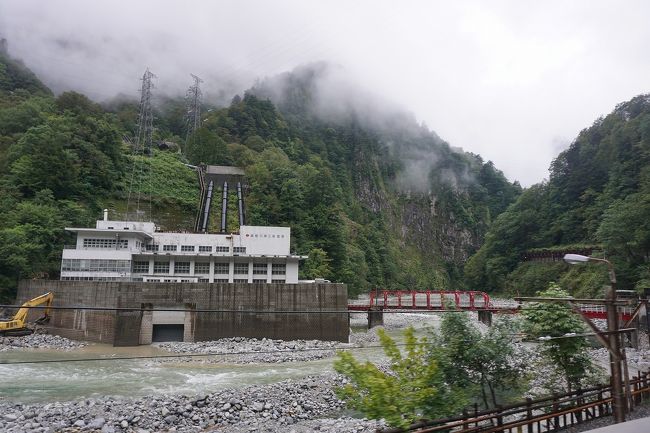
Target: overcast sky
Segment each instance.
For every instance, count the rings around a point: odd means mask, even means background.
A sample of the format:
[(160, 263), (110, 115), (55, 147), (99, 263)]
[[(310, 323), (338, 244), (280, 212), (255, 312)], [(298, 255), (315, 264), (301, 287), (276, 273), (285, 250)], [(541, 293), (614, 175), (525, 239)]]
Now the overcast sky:
[(286, 71), (304, 63), (324, 60), (339, 64), (357, 84), (404, 107), (451, 144), (493, 161), (508, 177), (527, 186), (548, 177), (548, 167), (553, 157), (573, 140), (578, 132), (622, 102), (650, 89), (650, 1), (380, 1), (273, 1), (67, 1), (1, 0), (0, 5), (0, 36), (8, 38), (10, 54), (22, 59), (57, 91), (73, 88), (101, 101), (121, 92), (138, 97), (139, 78), (147, 65), (156, 75), (159, 92), (182, 93), (190, 83), (190, 71), (204, 78), (207, 97), (227, 97), (252, 85), (256, 79)]

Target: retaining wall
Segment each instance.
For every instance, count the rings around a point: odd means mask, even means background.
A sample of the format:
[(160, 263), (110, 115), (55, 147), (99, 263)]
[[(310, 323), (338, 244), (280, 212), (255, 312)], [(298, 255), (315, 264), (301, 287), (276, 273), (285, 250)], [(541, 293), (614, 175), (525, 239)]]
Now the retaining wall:
[[(347, 301), (347, 289), (345, 285), (328, 283), (316, 284), (180, 283), (24, 280), (19, 283), (17, 304), (49, 291), (54, 293), (54, 306), (104, 307), (137, 308), (137, 311), (52, 310), (49, 328), (53, 333), (72, 338), (113, 344), (117, 347), (151, 343), (152, 313), (139, 309), (189, 309), (183, 320), (185, 341), (203, 341), (235, 336), (289, 340), (294, 339), (316, 339), (348, 342), (349, 328)], [(229, 310), (228, 312), (198, 312), (193, 309), (206, 309)]]

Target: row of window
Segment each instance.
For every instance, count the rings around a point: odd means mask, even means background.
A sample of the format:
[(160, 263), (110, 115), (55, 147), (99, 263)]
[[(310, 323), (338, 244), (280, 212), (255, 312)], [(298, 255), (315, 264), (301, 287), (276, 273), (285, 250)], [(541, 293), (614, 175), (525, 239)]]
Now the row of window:
[[(179, 282), (183, 283), (192, 282), (192, 280), (186, 279), (179, 279), (181, 280), (173, 279), (161, 279), (153, 278), (151, 279), (147, 279), (147, 282), (168, 282), (166, 283), (175, 282)], [(227, 283), (230, 281), (227, 279), (214, 279), (214, 283)], [(234, 279), (233, 282), (236, 283), (246, 283), (249, 281), (246, 279)], [(271, 283), (285, 283), (285, 279), (273, 279)], [(206, 278), (199, 278), (198, 281), (200, 283), (208, 283), (210, 279)], [(265, 282), (265, 280), (255, 280), (252, 282)], [(133, 279), (133, 281), (142, 281), (142, 279)], [(74, 279), (72, 278), (63, 278), (66, 279)], [(109, 278), (105, 280), (111, 280)]]
[[(76, 276), (72, 277), (61, 277), (61, 280), (66, 281), (121, 281), (125, 279), (122, 277), (81, 277)], [(178, 280), (174, 279), (158, 279), (154, 278), (152, 279), (148, 278), (147, 282), (175, 282), (190, 283), (193, 281), (189, 279), (182, 279)], [(228, 283), (229, 279), (214, 279), (214, 283)], [(198, 283), (208, 283), (210, 279), (206, 278), (198, 278)], [(247, 283), (248, 279), (234, 279), (233, 282), (238, 283)], [(285, 283), (286, 279), (273, 279), (271, 283)], [(265, 282), (265, 279), (254, 279), (253, 282)], [(143, 278), (133, 278), (132, 281), (143, 281)]]
[(128, 240), (124, 239), (113, 239), (91, 238), (84, 238), (83, 241), (83, 247), (86, 248), (116, 249), (128, 249)]
[(131, 267), (130, 260), (93, 259), (63, 259), (61, 270), (64, 271), (78, 271), (101, 272), (129, 272)]
[(61, 280), (66, 281), (122, 281), (125, 279), (122, 277), (83, 277), (76, 276), (72, 277), (61, 277)]
[[(222, 253), (226, 253), (230, 252), (230, 246), (220, 246), (198, 245), (198, 252), (205, 252), (209, 253), (213, 252)], [(164, 244), (166, 245), (162, 245), (162, 252), (174, 252), (178, 251), (178, 245)], [(180, 252), (195, 252), (197, 248), (193, 245), (180, 245)], [(147, 244), (144, 248), (148, 251), (160, 251), (160, 245), (156, 244)], [(246, 247), (233, 247), (233, 253), (239, 253), (241, 254), (246, 253)]]
[[(132, 273), (149, 273), (149, 261), (133, 261)], [(210, 270), (210, 263), (206, 262), (196, 262), (194, 268), (194, 275), (209, 274)], [(190, 262), (174, 262), (174, 273), (190, 274)], [(170, 267), (170, 263), (165, 261), (156, 261), (154, 264), (154, 273), (169, 273)], [(268, 267), (267, 263), (253, 263), (253, 275), (266, 275)], [(248, 275), (249, 263), (234, 263), (234, 273), (240, 275)], [(229, 263), (220, 263), (218, 262), (214, 264), (214, 274), (229, 274)], [(286, 274), (286, 264), (272, 264), (272, 275), (282, 275)]]

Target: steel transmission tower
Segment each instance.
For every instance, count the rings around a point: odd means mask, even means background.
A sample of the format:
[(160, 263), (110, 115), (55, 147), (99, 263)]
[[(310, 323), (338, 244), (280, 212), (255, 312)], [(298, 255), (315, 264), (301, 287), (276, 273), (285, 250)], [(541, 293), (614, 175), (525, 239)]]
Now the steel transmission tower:
[(146, 155), (150, 155), (151, 153), (153, 126), (153, 112), (151, 102), (152, 96), (151, 91), (154, 87), (152, 80), (156, 76), (147, 68), (142, 78), (141, 98), (139, 110), (138, 127), (138, 132), (135, 143), (135, 147), (136, 153), (141, 152)]
[(186, 149), (190, 138), (193, 133), (201, 127), (201, 111), (202, 93), (199, 85), (204, 81), (194, 74), (190, 74), (194, 81), (186, 93), (187, 109), (186, 119), (187, 123), (186, 143)]
[[(145, 187), (145, 182), (149, 181), (149, 193), (151, 196), (151, 177), (150, 169), (139, 156), (151, 155), (153, 124), (152, 95), (151, 91), (154, 87), (152, 80), (156, 76), (147, 68), (142, 77), (141, 97), (137, 125), (138, 129), (134, 144), (134, 153), (136, 157), (133, 164), (127, 200), (126, 220), (138, 220), (142, 217), (140, 206), (142, 193)], [(149, 196), (149, 217), (152, 218), (152, 210), (151, 199)], [(133, 204), (135, 207), (135, 218), (131, 213)]]

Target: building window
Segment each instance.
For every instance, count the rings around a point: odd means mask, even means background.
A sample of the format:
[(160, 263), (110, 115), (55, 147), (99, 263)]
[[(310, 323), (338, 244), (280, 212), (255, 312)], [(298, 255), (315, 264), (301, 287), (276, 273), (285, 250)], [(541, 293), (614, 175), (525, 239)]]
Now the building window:
[(149, 262), (147, 261), (133, 261), (132, 272), (135, 273), (148, 273), (149, 271)]
[(286, 274), (286, 264), (272, 264), (272, 275), (282, 275)]
[(200, 283), (208, 283), (209, 281), (209, 279), (207, 278), (199, 278), (198, 281)]
[(256, 275), (266, 275), (267, 273), (267, 264), (265, 263), (254, 263), (253, 266), (253, 274)]
[(193, 281), (189, 279), (181, 279), (180, 282), (183, 283), (190, 283)]
[(117, 272), (128, 273), (131, 269), (131, 264), (130, 260), (91, 259), (63, 259), (61, 269), (63, 271), (100, 272)]
[(217, 283), (227, 283), (230, 281), (227, 279), (214, 279), (214, 282)]
[(163, 251), (177, 251), (177, 245), (163, 245)]
[(169, 273), (170, 267), (170, 263), (168, 262), (156, 262), (158, 261), (154, 262), (154, 273)]
[(249, 266), (248, 263), (235, 263), (234, 266), (234, 273), (237, 274), (248, 274), (248, 270)]
[(284, 279), (272, 279), (272, 283), (284, 283), (287, 281)]
[(214, 273), (217, 274), (229, 274), (229, 263), (218, 263), (218, 262), (214, 264), (215, 268)]
[(246, 247), (233, 247), (233, 253), (246, 253)]
[[(80, 277), (74, 276), (76, 277), (61, 277), (61, 280), (68, 281), (124, 281), (128, 281), (128, 279), (121, 277)], [(137, 279), (135, 279), (131, 281), (137, 281)]]
[(230, 251), (230, 247), (228, 246), (216, 246), (215, 248), (215, 252), (226, 252), (226, 253)]
[(178, 274), (189, 274), (190, 272), (190, 262), (175, 262), (174, 268), (174, 272)]
[(237, 283), (248, 283), (248, 279), (234, 279), (234, 282)]
[(205, 246), (201, 245), (200, 247), (199, 245), (199, 252), (212, 252), (212, 246)]
[(181, 248), (181, 252), (193, 252), (195, 251), (195, 247), (192, 245), (182, 245)]
[(146, 251), (159, 251), (159, 245), (157, 244), (146, 244), (145, 247)]
[(266, 279), (265, 277), (263, 278), (257, 277), (253, 277), (253, 282), (256, 283), (266, 283)]
[(195, 264), (194, 273), (197, 274), (209, 274), (209, 272), (210, 264), (206, 262), (196, 262)]
[(109, 239), (87, 238), (83, 240), (83, 248), (89, 248), (112, 249), (128, 249), (128, 240), (124, 239), (116, 240), (118, 239)]

